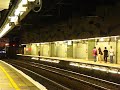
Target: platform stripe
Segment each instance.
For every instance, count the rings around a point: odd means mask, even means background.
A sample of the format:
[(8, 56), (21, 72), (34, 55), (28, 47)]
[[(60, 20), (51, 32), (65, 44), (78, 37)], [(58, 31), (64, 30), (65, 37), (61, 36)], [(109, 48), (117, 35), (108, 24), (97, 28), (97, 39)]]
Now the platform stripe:
[(0, 67), (1, 69), (5, 74), (10, 81), (13, 86), (16, 90), (20, 90), (20, 89), (14, 81), (6, 71), (1, 65)]

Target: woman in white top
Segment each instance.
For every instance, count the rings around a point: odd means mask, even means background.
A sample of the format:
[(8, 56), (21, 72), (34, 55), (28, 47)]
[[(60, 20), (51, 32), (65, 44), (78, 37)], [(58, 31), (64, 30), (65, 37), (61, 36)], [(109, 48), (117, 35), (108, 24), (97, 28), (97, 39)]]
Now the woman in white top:
[(110, 63), (114, 63), (113, 62), (114, 50), (112, 49), (112, 45), (110, 48), (110, 52), (109, 50), (110, 54)]

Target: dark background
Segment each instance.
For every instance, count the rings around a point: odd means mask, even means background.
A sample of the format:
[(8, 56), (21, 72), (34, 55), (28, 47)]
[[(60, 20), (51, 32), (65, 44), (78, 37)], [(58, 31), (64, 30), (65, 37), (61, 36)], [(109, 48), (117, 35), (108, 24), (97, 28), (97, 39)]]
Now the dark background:
[[(11, 31), (6, 35), (3, 37), (7, 37), (9, 38), (11, 43), (18, 43), (16, 44), (35, 42), (45, 42), (50, 41), (65, 40), (82, 38), (86, 38), (104, 36), (119, 35), (120, 33), (119, 29), (120, 27), (120, 1), (118, 0), (43, 0), (43, 3), (41, 11), (37, 13), (32, 11), (20, 22), (19, 21), (19, 25), (17, 26)], [(12, 4), (14, 5), (16, 2), (15, 0), (11, 0)], [(7, 12), (6, 13), (10, 11), (8, 9), (7, 11), (4, 11), (4, 13)], [(4, 20), (2, 19), (0, 19), (0, 20)], [(34, 8), (37, 9), (39, 8)], [(2, 13), (3, 14), (3, 10)]]

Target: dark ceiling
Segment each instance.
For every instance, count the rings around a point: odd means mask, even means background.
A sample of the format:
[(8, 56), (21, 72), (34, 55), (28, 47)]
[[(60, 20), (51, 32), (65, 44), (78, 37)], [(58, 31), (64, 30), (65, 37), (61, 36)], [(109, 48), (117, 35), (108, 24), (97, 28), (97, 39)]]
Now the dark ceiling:
[[(22, 20), (21, 24), (36, 24), (40, 23), (40, 24), (46, 21), (48, 22), (46, 23), (50, 23), (48, 21), (52, 19), (53, 21), (53, 19), (57, 19), (58, 21), (58, 19), (62, 20), (60, 19), (65, 19), (72, 16), (73, 15), (78, 15), (83, 16), (94, 15), (94, 14), (96, 7), (96, 6), (101, 5), (109, 5), (113, 4), (111, 5), (118, 3), (116, 2), (120, 0), (42, 0), (43, 3), (42, 8), (40, 12), (36, 13), (32, 11), (28, 14), (24, 20)], [(18, 1), (16, 0), (11, 0), (10, 6), (8, 10), (4, 10), (0, 12), (1, 13), (0, 24), (1, 25), (6, 17), (11, 8), (11, 6), (16, 5), (14, 4)]]
[(43, 0), (43, 5), (41, 11), (38, 13), (36, 13), (32, 11), (28, 14), (24, 20), (22, 20), (21, 24), (26, 24), (30, 25), (30, 24), (34, 25), (39, 24), (39, 25), (46, 24), (50, 24), (53, 22), (50, 21), (57, 22), (59, 20), (64, 20), (73, 16), (86, 16), (93, 15), (91, 16), (95, 15), (96, 7), (100, 5), (109, 5), (113, 4), (112, 5), (116, 4), (117, 0), (108, 0), (110, 1), (104, 0), (91, 0), (93, 1), (89, 0)]
[[(32, 11), (26, 16), (24, 20), (21, 21), (21, 25), (34, 25), (39, 24), (41, 25), (45, 23), (45, 24), (49, 24), (51, 20), (57, 22), (57, 20), (62, 20), (66, 19), (75, 15), (84, 16), (95, 15), (95, 11), (97, 6), (102, 5), (109, 5), (113, 4), (111, 5), (118, 3), (116, 2), (120, 0), (42, 0), (43, 3), (42, 8), (40, 12), (36, 13)], [(2, 24), (12, 5), (16, 5), (14, 4), (18, 1), (16, 0), (11, 0), (10, 8), (7, 10), (3, 10), (2, 13), (2, 18), (0, 20), (0, 25)], [(36, 7), (35, 9), (37, 9)]]
[[(25, 19), (21, 21), (21, 24), (25, 25), (23, 24), (31, 25), (31, 24), (33, 25), (42, 24), (40, 25), (44, 24), (48, 24), (52, 22), (50, 21), (55, 21), (65, 19), (71, 17), (72, 13), (72, 0), (43, 0), (43, 3), (41, 11), (37, 13), (32, 10), (26, 17)], [(35, 9), (37, 9), (36, 7)]]
[[(56, 23), (59, 21), (63, 21), (69, 18), (72, 18), (72, 16), (84, 16), (97, 15), (95, 14), (96, 8), (97, 6), (106, 5), (112, 5), (116, 4), (119, 0), (42, 0), (43, 3), (41, 11), (37, 13), (32, 10), (30, 12), (20, 23), (21, 24), (13, 29), (15, 30), (9, 31), (11, 32), (7, 34), (6, 37), (12, 35), (17, 35), (17, 34), (19, 31), (19, 29), (24, 28), (30, 27), (31, 28), (37, 28), (37, 26), (42, 27), (42, 28), (49, 24)], [(2, 19), (0, 19), (0, 23), (1, 25), (2, 21), (4, 21), (5, 16), (6, 16), (10, 9), (2, 11)], [(18, 0), (11, 0), (11, 5), (10, 3), (11, 7), (13, 4), (14, 6), (17, 1)], [(37, 9), (39, 8), (34, 8)]]

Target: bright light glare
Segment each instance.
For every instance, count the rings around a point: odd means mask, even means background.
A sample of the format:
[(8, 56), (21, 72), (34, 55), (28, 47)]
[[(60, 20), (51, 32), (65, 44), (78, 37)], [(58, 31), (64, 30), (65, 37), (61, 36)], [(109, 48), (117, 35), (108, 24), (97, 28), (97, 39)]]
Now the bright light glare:
[(35, 57), (33, 57), (30, 59), (39, 60), (39, 58)]
[(100, 41), (104, 41), (104, 38), (100, 38)]
[(9, 22), (8, 24), (7, 23), (5, 27), (0, 34), (0, 39), (11, 27), (10, 25), (9, 27)]
[(109, 72), (114, 73), (118, 73), (118, 70), (109, 70)]
[(79, 67), (80, 66), (79, 63), (70, 62), (70, 64), (68, 65), (75, 66)]
[(30, 2), (34, 2), (36, 0), (27, 0)]
[(103, 67), (105, 68), (100, 68), (99, 70), (103, 71), (107, 71), (107, 68)]
[(72, 45), (72, 41), (68, 41), (68, 45)]
[(37, 47), (38, 46), (41, 44), (37, 43)]
[(18, 20), (18, 16), (11, 16), (10, 18), (10, 22), (17, 22)]
[(19, 8), (21, 12), (25, 12), (27, 9), (27, 7), (21, 7)]
[(9, 46), (9, 43), (6, 43), (5, 46)]
[[(29, 3), (28, 2), (28, 1), (33, 2), (36, 0), (22, 0), (19, 4), (17, 8), (14, 13), (15, 16), (9, 17), (10, 18), (10, 22), (14, 22), (16, 26), (17, 23), (18, 25), (18, 16), (23, 14), (27, 9), (27, 7), (23, 6)], [(8, 25), (10, 24), (8, 23), (7, 25), (6, 23), (5, 29), (4, 27), (0, 33), (0, 38), (4, 36), (2, 35), (6, 35), (4, 34), (12, 27)], [(21, 14), (21, 12), (22, 12), (22, 13)]]
[(20, 10), (16, 9), (14, 14), (17, 16), (19, 16), (20, 12)]
[(80, 67), (85, 68), (87, 67), (85, 66), (87, 65), (83, 64), (81, 65), (80, 66)]
[(24, 5), (26, 5), (28, 3), (27, 0), (23, 0), (20, 2)]
[(96, 66), (95, 67), (91, 67), (96, 70), (100, 70), (100, 67)]
[(53, 63), (59, 63), (60, 61), (59, 60), (55, 60), (47, 59), (40, 59), (41, 61), (45, 61)]
[(87, 65), (86, 68), (92, 69), (92, 66), (91, 65)]

